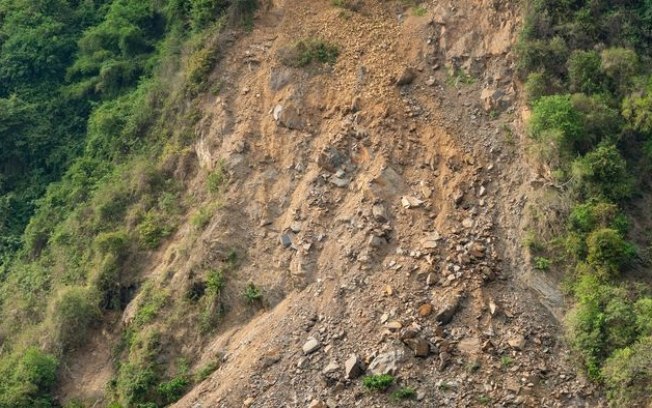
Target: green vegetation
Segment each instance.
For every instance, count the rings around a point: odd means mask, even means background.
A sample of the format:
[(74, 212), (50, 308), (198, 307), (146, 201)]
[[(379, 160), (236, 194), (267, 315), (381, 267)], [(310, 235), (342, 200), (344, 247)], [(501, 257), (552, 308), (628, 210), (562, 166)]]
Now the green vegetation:
[(319, 39), (304, 39), (297, 42), (290, 47), (283, 50), (280, 55), (281, 61), (286, 65), (297, 68), (305, 67), (314, 63), (334, 65), (339, 55), (339, 48), (335, 45)]
[(547, 271), (550, 267), (551, 262), (548, 258), (544, 257), (535, 257), (534, 260), (534, 268), (543, 271)]
[[(164, 243), (187, 217), (191, 201), (184, 193), (186, 181), (174, 171), (192, 155), (193, 128), (202, 116), (194, 97), (210, 87), (209, 77), (220, 57), (219, 36), (227, 24), (251, 23), (256, 0), (106, 0), (84, 1), (47, 0), (0, 0), (0, 239), (0, 372), (5, 380), (0, 385), (0, 407), (54, 407), (50, 393), (55, 387), (59, 359), (83, 346), (90, 333), (111, 311), (122, 310), (141, 289), (138, 307), (114, 359), (117, 374), (110, 387), (111, 396), (122, 406), (164, 405), (177, 399), (190, 383), (184, 373), (170, 378), (167, 365), (156, 358), (166, 341), (152, 324), (171, 308), (166, 294), (141, 281), (139, 270), (141, 260)], [(212, 281), (209, 290), (215, 300), (222, 284)]]
[(248, 283), (243, 293), (243, 295), (246, 301), (251, 304), (255, 303), (261, 300), (262, 298), (262, 293), (259, 288), (257, 288), (255, 284), (253, 282), (249, 282), (251, 283)]
[(380, 374), (374, 375), (365, 376), (362, 382), (364, 387), (372, 391), (384, 391), (388, 388), (393, 384), (395, 379), (392, 375), (384, 374)]
[(391, 398), (396, 401), (417, 399), (416, 398), (417, 394), (415, 389), (414, 389), (410, 387), (401, 387), (401, 388), (391, 394)]
[[(652, 384), (651, 322), (650, 301), (652, 290), (648, 281), (633, 273), (633, 269), (649, 270), (650, 265), (640, 247), (649, 247), (649, 243), (630, 233), (630, 225), (648, 229), (652, 218), (645, 216), (634, 219), (625, 211), (650, 195), (650, 181), (646, 176), (652, 165), (652, 72), (649, 67), (652, 56), (652, 5), (649, 1), (611, 2), (600, 0), (589, 2), (562, 2), (554, 0), (530, 0), (527, 5), (525, 23), (518, 47), (520, 72), (532, 110), (528, 133), (538, 144), (542, 159), (561, 184), (567, 187), (566, 195), (571, 200), (564, 237), (551, 237), (548, 242), (563, 243), (550, 248), (566, 269), (571, 292), (577, 302), (567, 316), (569, 340), (582, 359), (590, 377), (606, 386), (611, 405), (624, 407), (649, 404)], [(546, 269), (550, 265), (541, 256), (534, 258), (535, 268)], [(534, 234), (528, 245), (532, 251), (542, 251), (534, 245)], [(545, 236), (546, 231), (535, 231), (540, 236)]]
[(510, 356), (504, 355), (502, 355), (500, 360), (503, 368), (509, 368), (514, 362), (514, 361)]

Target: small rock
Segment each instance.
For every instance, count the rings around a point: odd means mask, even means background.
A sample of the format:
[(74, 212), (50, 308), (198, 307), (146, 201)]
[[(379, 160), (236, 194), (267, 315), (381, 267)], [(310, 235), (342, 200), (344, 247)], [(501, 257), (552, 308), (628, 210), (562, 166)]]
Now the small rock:
[(299, 233), (300, 232), (302, 227), (301, 222), (297, 221), (294, 221), (290, 226), (290, 230), (295, 233)]
[(330, 182), (336, 186), (336, 187), (343, 188), (349, 185), (350, 181), (349, 179), (335, 176), (334, 176), (330, 178)]
[(471, 244), (469, 251), (470, 255), (476, 258), (483, 258), (485, 255), (486, 250), (486, 246), (481, 243), (477, 241), (476, 241)]
[(392, 321), (388, 323), (387, 322), (386, 326), (389, 330), (393, 331), (397, 331), (401, 329), (403, 327), (401, 323), (398, 321)]
[(305, 344), (303, 345), (302, 349), (305, 355), (310, 354), (316, 351), (321, 347), (321, 343), (316, 339), (313, 337), (309, 337)]
[(496, 303), (495, 303), (493, 299), (492, 298), (489, 302), (489, 310), (491, 315), (494, 316), (498, 311), (498, 307)]
[(460, 301), (460, 296), (450, 296), (446, 299), (445, 299), (442, 305), (437, 312), (435, 317), (437, 321), (443, 325), (448, 324), (452, 319), (458, 309)]
[(291, 246), (292, 244), (292, 240), (290, 235), (288, 234), (282, 234), (280, 238), (280, 241), (283, 246), (284, 247), (286, 248)]
[(416, 357), (427, 357), (430, 353), (430, 345), (427, 340), (422, 337), (414, 337), (416, 338), (411, 338), (403, 340), (406, 345), (414, 351)]
[(253, 397), (249, 397), (243, 402), (243, 406), (245, 407), (249, 407), (254, 403), (255, 399)]
[(339, 365), (335, 362), (330, 362), (322, 371), (323, 374), (331, 374), (339, 370), (340, 369)]
[(523, 350), (526, 341), (524, 336), (520, 334), (510, 336), (507, 340), (507, 343), (513, 348), (517, 350)]
[(404, 208), (406, 208), (406, 209), (419, 207), (425, 202), (415, 197), (409, 196), (405, 196), (401, 198), (401, 202)]
[(468, 229), (473, 227), (474, 223), (473, 219), (469, 218), (465, 218), (462, 222), (463, 227)]
[(401, 73), (396, 81), (396, 85), (399, 86), (409, 85), (410, 84), (416, 79), (417, 73), (413, 68), (409, 67), (405, 67)]
[(374, 204), (372, 208), (372, 214), (375, 220), (379, 222), (383, 223), (388, 221), (386, 210), (383, 204), (377, 203), (379, 204)]
[(350, 379), (354, 379), (362, 375), (364, 371), (363, 365), (361, 360), (359, 359), (357, 355), (353, 354), (345, 361), (345, 374), (346, 378)]
[(421, 317), (425, 317), (429, 316), (432, 312), (433, 311), (433, 307), (432, 304), (428, 303), (424, 304), (423, 304), (419, 307), (418, 312)]
[(451, 360), (451, 355), (446, 352), (442, 352), (439, 354), (439, 358), (438, 371), (442, 371), (449, 365)]
[(462, 201), (464, 197), (464, 193), (462, 190), (458, 189), (454, 191), (452, 195), (452, 198), (455, 204), (457, 205), (461, 204)]
[(309, 403), (308, 408), (328, 408), (328, 406), (322, 401), (316, 400), (312, 400), (310, 404)]

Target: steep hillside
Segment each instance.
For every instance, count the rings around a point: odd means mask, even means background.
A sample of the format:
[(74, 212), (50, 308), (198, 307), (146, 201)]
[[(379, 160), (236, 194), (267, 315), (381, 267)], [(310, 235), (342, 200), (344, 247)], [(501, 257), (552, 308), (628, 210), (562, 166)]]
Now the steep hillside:
[[(176, 406), (303, 406), (315, 401), (341, 406), (389, 404), (389, 395), (365, 392), (351, 356), (372, 373), (393, 373), (399, 386), (414, 388), (418, 400), (429, 406), (469, 406), (495, 403), (555, 406), (598, 405), (600, 398), (572, 367), (559, 325), (528, 286), (528, 266), (518, 249), (522, 211), (527, 202), (527, 185), (532, 178), (521, 153), (518, 95), (515, 91), (513, 46), (519, 13), (509, 3), (441, 3), (411, 7), (398, 3), (357, 2), (338, 7), (324, 1), (276, 2), (259, 11), (252, 32), (235, 35), (210, 80), (221, 85), (217, 96), (204, 96), (195, 152), (200, 169), (188, 183), (197, 193), (196, 213), (216, 206), (205, 226), (183, 225), (145, 271), (154, 293), (166, 293), (168, 301), (142, 330), (155, 330), (163, 340), (159, 350), (168, 358), (187, 357), (192, 373), (212, 361), (219, 368), (178, 402)], [(203, 311), (185, 305), (189, 292), (197, 293), (198, 309), (222, 310), (212, 336), (199, 337)], [(81, 356), (68, 381), (81, 385), (75, 393), (86, 391), (85, 378), (93, 378), (88, 352)], [(150, 301), (144, 291), (129, 304), (122, 320), (128, 325)], [(225, 180), (217, 197), (206, 194), (206, 176), (217, 170)], [(317, 61), (332, 44), (340, 55), (304, 65), (301, 59), (315, 47)], [(219, 271), (222, 282), (217, 299), (206, 300), (213, 271)], [(544, 302), (560, 308), (559, 294), (543, 286)]]
[[(84, 148), (73, 152), (69, 167), (28, 212), (34, 213), (20, 242), (14, 237), (29, 217), (12, 223), (12, 252), (1, 266), (0, 373), (11, 380), (0, 386), (0, 408), (37, 406), (96, 407), (379, 407), (392, 406), (457, 407), (490, 406), (593, 407), (609, 405), (599, 377), (587, 378), (582, 350), (571, 351), (563, 319), (571, 305), (568, 272), (575, 264), (554, 245), (571, 207), (555, 165), (543, 157), (540, 140), (531, 137), (530, 110), (541, 116), (521, 80), (535, 68), (524, 69), (529, 31), (521, 37), (522, 15), (533, 15), (510, 0), (407, 1), (350, 0), (184, 1), (152, 3), (138, 11), (152, 18), (141, 21), (114, 4), (74, 38), (80, 48), (60, 85), (76, 96), (97, 92), (83, 111), (89, 118)], [(139, 78), (112, 93), (96, 82), (108, 79), (92, 60), (105, 54), (92, 39), (116, 21), (162, 29), (135, 61)], [(127, 65), (130, 56), (103, 60)], [(639, 393), (630, 404), (648, 404)], [(98, 70), (89, 76), (87, 64)]]

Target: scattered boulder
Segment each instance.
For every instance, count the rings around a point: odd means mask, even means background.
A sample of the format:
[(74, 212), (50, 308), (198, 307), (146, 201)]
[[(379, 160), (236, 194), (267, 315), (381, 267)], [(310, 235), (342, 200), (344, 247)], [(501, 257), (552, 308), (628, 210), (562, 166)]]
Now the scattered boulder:
[(416, 357), (427, 357), (430, 353), (430, 345), (428, 341), (422, 337), (418, 336), (420, 337), (408, 338), (404, 339), (403, 341), (409, 348), (413, 350)]
[(289, 234), (282, 234), (280, 237), (280, 243), (286, 248), (291, 246), (292, 244), (292, 236)]
[(364, 373), (364, 367), (362, 362), (357, 355), (353, 354), (345, 361), (345, 374), (346, 378), (350, 379), (354, 379), (360, 376)]
[(321, 348), (321, 344), (320, 341), (313, 337), (309, 337), (307, 341), (304, 344), (302, 348), (303, 352), (307, 355), (313, 353)]
[(404, 351), (400, 350), (392, 351), (380, 354), (373, 359), (369, 366), (369, 370), (372, 374), (376, 375), (383, 374), (389, 374), (394, 375), (398, 370), (400, 365), (403, 361), (405, 357)]
[(401, 198), (401, 202), (403, 206), (406, 209), (419, 207), (425, 202), (413, 196), (404, 196)]
[(310, 404), (309, 403), (308, 408), (328, 408), (328, 407), (325, 402), (318, 400), (314, 399), (316, 400), (312, 400)]
[(453, 318), (459, 307), (460, 301), (460, 296), (456, 295), (457, 296), (449, 296), (443, 301), (436, 314), (435, 318), (440, 324), (445, 325), (449, 323)]
[(405, 67), (398, 77), (396, 81), (396, 85), (399, 86), (409, 85), (410, 84), (416, 79), (417, 73), (413, 68), (409, 67)]
[(298, 130), (303, 129), (305, 125), (298, 108), (291, 104), (287, 105), (288, 106), (276, 105), (272, 112), (273, 117), (277, 124), (291, 130)]
[(470, 255), (475, 258), (484, 258), (486, 251), (486, 246), (480, 242), (476, 241), (470, 245), (469, 252)]
[(423, 304), (418, 308), (418, 312), (421, 317), (425, 317), (429, 316), (432, 312), (433, 311), (433, 307), (432, 304), (428, 303), (424, 304)]
[(322, 373), (326, 375), (331, 374), (337, 372), (340, 368), (338, 364), (336, 362), (332, 361), (322, 370)]
[(373, 205), (372, 210), (372, 214), (375, 220), (379, 222), (383, 223), (388, 221), (388, 218), (386, 210), (384, 205), (380, 203), (378, 203)]
[(318, 166), (325, 170), (329, 172), (334, 173), (347, 162), (347, 157), (336, 148), (332, 146), (328, 146), (321, 151), (318, 157), (317, 162)]

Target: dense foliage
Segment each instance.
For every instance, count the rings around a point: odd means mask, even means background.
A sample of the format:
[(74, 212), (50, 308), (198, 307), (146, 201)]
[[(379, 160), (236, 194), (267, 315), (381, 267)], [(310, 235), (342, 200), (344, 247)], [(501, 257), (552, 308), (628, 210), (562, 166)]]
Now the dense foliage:
[[(652, 74), (650, 67), (652, 52), (652, 1), (615, 2), (603, 0), (579, 1), (555, 0), (531, 0), (528, 5), (527, 18), (519, 45), (520, 66), (532, 111), (529, 127), (531, 135), (547, 153), (543, 156), (560, 185), (570, 186), (572, 201), (565, 237), (552, 241), (566, 244), (558, 250), (568, 267), (571, 286), (576, 302), (567, 319), (570, 341), (581, 356), (590, 377), (606, 385), (610, 402), (617, 406), (648, 405), (651, 400), (652, 381), (651, 324), (652, 289), (649, 283), (648, 238), (632, 233), (632, 227), (648, 228), (652, 219), (645, 217), (633, 219), (628, 211), (651, 195), (648, 175), (652, 161)], [(547, 251), (556, 252), (552, 244)]]
[[(250, 21), (257, 0), (0, 0), (0, 377), (0, 408), (49, 407), (59, 404), (52, 395), (60, 363), (69, 352), (82, 348), (89, 333), (112, 310), (122, 310), (133, 294), (138, 262), (171, 235), (186, 210), (182, 177), (173, 175), (176, 164), (188, 158), (193, 126), (199, 118), (191, 99), (203, 90), (219, 54), (216, 40), (224, 24)], [(172, 377), (154, 358), (161, 344), (157, 332), (146, 327), (166, 299), (165, 295), (144, 293), (140, 311), (116, 354), (117, 376), (109, 387), (116, 406), (155, 406), (169, 403), (180, 397), (190, 381), (184, 372)], [(217, 283), (212, 283), (213, 306), (219, 294)]]

